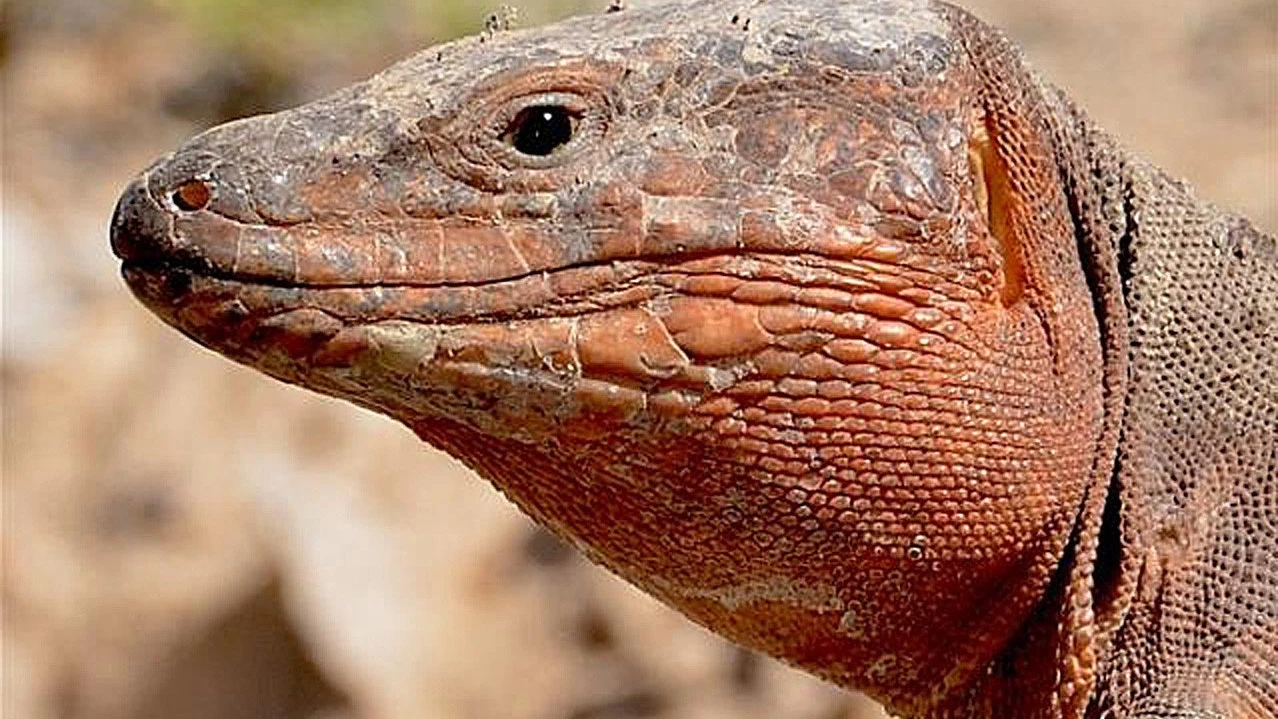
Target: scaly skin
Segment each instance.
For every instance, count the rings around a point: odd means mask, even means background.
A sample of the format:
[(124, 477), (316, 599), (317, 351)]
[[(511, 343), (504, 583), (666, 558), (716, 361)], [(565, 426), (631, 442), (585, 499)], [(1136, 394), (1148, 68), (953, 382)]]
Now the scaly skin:
[[(957, 9), (923, 0), (712, 2), (616, 13), (439, 46), (316, 104), (211, 130), (155, 165), (125, 192), (112, 227), (129, 286), (154, 312), (201, 344), (277, 377), (387, 413), (473, 468), (538, 520), (611, 569), (712, 630), (919, 717), (1272, 716), (1277, 710), (1273, 463), (1276, 394), (1271, 349), (1244, 370), (1255, 391), (1239, 400), (1257, 411), (1216, 437), (1239, 472), (1201, 483), (1206, 493), (1269, 496), (1268, 509), (1213, 525), (1221, 505), (1195, 506), (1199, 482), (1146, 467), (1160, 440), (1148, 393), (1172, 364), (1140, 350), (1157, 346), (1156, 302), (1140, 304), (1143, 263), (1182, 251), (1142, 226), (1216, 222), (1240, 263), (1241, 301), (1256, 340), (1276, 327), (1274, 239), (1195, 201), (1187, 190), (1115, 146), (1054, 90), (1034, 78), (1004, 38)], [(1204, 548), (1191, 539), (1255, 531), (1254, 550), (1225, 573), (1247, 570), (1255, 613), (1209, 627), (1183, 618), (1204, 606)], [(561, 107), (572, 134), (547, 154), (530, 153), (517, 139), (531, 112)]]

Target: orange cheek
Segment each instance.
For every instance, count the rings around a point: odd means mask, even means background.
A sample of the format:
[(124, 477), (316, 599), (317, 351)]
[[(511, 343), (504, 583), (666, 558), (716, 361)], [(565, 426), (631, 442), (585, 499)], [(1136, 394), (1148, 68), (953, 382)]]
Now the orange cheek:
[[(614, 396), (601, 388), (611, 382), (649, 388), (644, 410), (594, 436), (561, 431), (536, 480), (493, 465), (483, 470), (518, 501), (580, 540), (601, 560), (701, 621), (741, 641), (819, 668), (827, 676), (874, 690), (923, 692), (960, 657), (987, 659), (1025, 617), (1049, 580), (1090, 465), (1096, 398), (1056, 373), (1044, 329), (1030, 307), (979, 306), (940, 297), (921, 307), (900, 290), (854, 294), (841, 311), (795, 302), (808, 288), (723, 280), (695, 285), (718, 296), (684, 295), (651, 303), (651, 309), (603, 313), (583, 323), (575, 340), (584, 378), (607, 381), (577, 384), (580, 407), (606, 407)], [(652, 400), (672, 386), (696, 401), (664, 407)]]

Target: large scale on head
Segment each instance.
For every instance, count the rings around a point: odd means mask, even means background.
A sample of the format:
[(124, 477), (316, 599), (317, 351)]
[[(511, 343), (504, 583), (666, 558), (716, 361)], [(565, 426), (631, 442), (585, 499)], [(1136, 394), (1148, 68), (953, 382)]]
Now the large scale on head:
[[(1066, 602), (1077, 524), (1105, 426), (1100, 334), (1046, 132), (1031, 113), (997, 112), (1038, 88), (1002, 39), (953, 9), (917, 0), (714, 2), (581, 17), (549, 28), (484, 36), (436, 47), (310, 106), (214, 128), (155, 165), (124, 194), (112, 228), (129, 286), (156, 313), (198, 342), (277, 377), (395, 416), (490, 480), (524, 509), (612, 570), (718, 632), (912, 713), (957, 714), (977, 696), (1013, 692), (1019, 679), (1058, 673), (1026, 649), (1078, 642)], [(1059, 677), (1060, 698), (1025, 697), (1026, 706), (1067, 703), (1071, 686), (1085, 695), (1092, 668), (1081, 660)]]

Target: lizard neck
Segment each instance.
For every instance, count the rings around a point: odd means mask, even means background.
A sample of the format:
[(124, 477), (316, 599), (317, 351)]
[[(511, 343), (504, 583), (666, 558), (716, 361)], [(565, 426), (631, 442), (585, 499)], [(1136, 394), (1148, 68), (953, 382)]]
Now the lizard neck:
[(1273, 682), (1278, 636), (1278, 535), (1273, 531), (1278, 439), (1275, 432), (1278, 410), (1278, 242), (1241, 218), (1196, 199), (1189, 187), (1142, 161), (1126, 161), (1121, 174), (1126, 227), (1119, 250), (1119, 268), (1128, 320), (1128, 384), (1116, 476), (1122, 519), (1118, 542), (1126, 607), (1104, 662), (1101, 702), (1140, 713), (1198, 712), (1194, 716), (1241, 716), (1278, 710), (1278, 685)]
[(1070, 584), (1075, 594), (1067, 606), (1086, 607), (1075, 624), (1096, 658), (1096, 685), (1089, 716), (1191, 713), (1195, 716), (1241, 716), (1278, 707), (1278, 686), (1249, 678), (1275, 663), (1272, 647), (1278, 646), (1278, 620), (1263, 609), (1278, 604), (1278, 538), (1272, 530), (1276, 460), (1275, 420), (1278, 416), (1278, 242), (1239, 216), (1224, 212), (1195, 197), (1190, 187), (1122, 148), (1062, 95), (1053, 91), (1048, 98), (1068, 121), (1057, 128), (1063, 173), (1067, 179), (1080, 247), (1092, 289), (1106, 357), (1106, 413), (1115, 432), (1110, 472), (1080, 524)]

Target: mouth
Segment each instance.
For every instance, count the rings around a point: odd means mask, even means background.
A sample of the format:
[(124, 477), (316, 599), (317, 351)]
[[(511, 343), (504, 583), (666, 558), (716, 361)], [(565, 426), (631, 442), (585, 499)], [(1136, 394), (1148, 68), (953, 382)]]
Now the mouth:
[[(209, 198), (185, 198), (171, 206), (153, 188), (152, 172), (134, 181), (121, 196), (111, 222), (111, 245), (126, 284), (147, 307), (180, 330), (208, 344), (228, 326), (267, 321), (280, 314), (304, 308), (325, 313), (346, 324), (371, 323), (395, 319), (428, 324), (480, 324), (585, 311), (586, 300), (629, 291), (629, 302), (652, 292), (634, 289), (655, 267), (651, 262), (573, 262), (555, 269), (555, 257), (535, 258), (492, 230), (478, 227), (445, 228), (404, 217), (399, 227), (352, 221), (345, 226), (251, 224), (220, 213)], [(470, 243), (476, 246), (472, 257), (461, 254)]]
[[(543, 300), (553, 294), (541, 275), (469, 287), (376, 286), (316, 287), (263, 282), (212, 272), (184, 263), (151, 259), (124, 261), (121, 274), (135, 296), (160, 319), (204, 347), (283, 381), (344, 398), (395, 417), (469, 416), (477, 402), (488, 408), (475, 422), (505, 407), (510, 396), (522, 398), (507, 410), (528, 429), (530, 420), (521, 414), (530, 403), (544, 408), (547, 421), (572, 424), (564, 431), (595, 436), (606, 421), (632, 421), (651, 393), (672, 419), (684, 415), (693, 400), (688, 392), (706, 383), (699, 374), (683, 372), (687, 359), (648, 352), (648, 364), (635, 377), (607, 362), (622, 350), (583, 352), (580, 338), (598, 334), (618, 335), (615, 344), (643, 340), (617, 329), (641, 316), (653, 328), (655, 321), (644, 311), (632, 308), (670, 289), (644, 279), (626, 289), (593, 290), (590, 276), (613, 278), (611, 267), (574, 267), (556, 273), (580, 292), (579, 300), (534, 301), (529, 292), (541, 292)], [(588, 421), (570, 421), (586, 407), (583, 392), (601, 405)], [(585, 371), (582, 362), (607, 365)]]
[(304, 284), (229, 272), (197, 260), (149, 258), (123, 260), (121, 270), (126, 285), (150, 310), (187, 332), (193, 315), (205, 332), (211, 324), (229, 325), (249, 321), (261, 321), (302, 308), (322, 312), (346, 324), (370, 324), (392, 320), (435, 325), (489, 325), (512, 321), (580, 316), (614, 308), (632, 306), (670, 292), (679, 277), (657, 262), (637, 261), (592, 263), (477, 283), (408, 283), (392, 282), (327, 285)]

